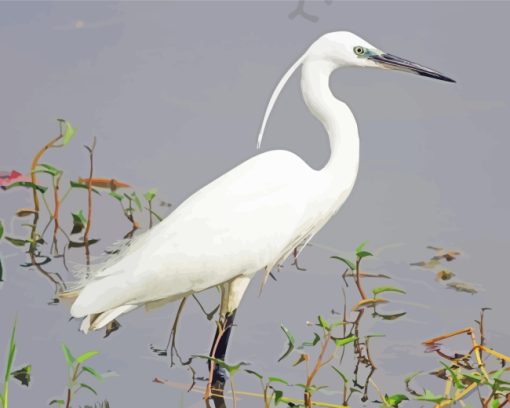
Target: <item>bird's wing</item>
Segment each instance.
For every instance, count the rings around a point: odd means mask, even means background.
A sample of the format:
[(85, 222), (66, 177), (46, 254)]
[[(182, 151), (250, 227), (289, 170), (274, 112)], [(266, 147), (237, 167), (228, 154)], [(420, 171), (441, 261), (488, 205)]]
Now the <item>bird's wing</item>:
[(274, 264), (297, 238), (309, 229), (308, 210), (315, 194), (312, 179), (316, 173), (296, 155), (285, 151), (273, 151), (256, 156), (243, 163), (198, 191), (179, 206), (172, 214), (151, 230), (138, 238), (115, 263), (91, 277), (86, 284), (72, 308), (72, 314), (78, 317), (92, 313), (97, 313), (125, 304), (139, 304), (165, 298), (178, 298), (228, 281), (239, 275), (251, 275), (265, 266)]

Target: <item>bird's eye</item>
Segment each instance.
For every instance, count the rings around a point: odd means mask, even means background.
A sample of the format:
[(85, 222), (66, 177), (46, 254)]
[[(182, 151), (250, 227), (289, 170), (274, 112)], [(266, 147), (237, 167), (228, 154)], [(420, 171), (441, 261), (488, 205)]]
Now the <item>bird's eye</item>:
[(366, 49), (364, 47), (360, 46), (357, 46), (353, 48), (354, 53), (359, 56), (361, 56), (365, 54), (366, 53)]

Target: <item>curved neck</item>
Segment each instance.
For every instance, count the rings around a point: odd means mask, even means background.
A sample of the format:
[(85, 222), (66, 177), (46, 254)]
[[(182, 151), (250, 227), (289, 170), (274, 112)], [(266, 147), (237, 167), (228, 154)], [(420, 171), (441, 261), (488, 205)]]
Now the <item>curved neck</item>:
[(310, 111), (323, 125), (329, 137), (331, 152), (331, 157), (327, 164), (321, 171), (336, 175), (341, 174), (343, 179), (352, 186), (357, 174), (359, 159), (359, 141), (357, 125), (354, 117), (348, 106), (334, 97), (329, 86), (329, 77), (336, 67), (333, 63), (322, 60), (305, 60), (302, 67), (301, 88), (305, 103)]

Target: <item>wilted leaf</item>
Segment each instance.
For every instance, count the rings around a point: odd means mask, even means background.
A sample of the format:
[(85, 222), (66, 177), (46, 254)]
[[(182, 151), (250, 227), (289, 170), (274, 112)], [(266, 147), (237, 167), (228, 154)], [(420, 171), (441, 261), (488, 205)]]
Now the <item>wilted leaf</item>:
[(337, 347), (341, 347), (353, 342), (357, 340), (359, 338), (355, 335), (352, 335), (342, 338), (331, 337)]
[(132, 187), (128, 184), (112, 178), (95, 177), (91, 179), (87, 178), (83, 178), (79, 177), (79, 182), (83, 184), (88, 185), (90, 179), (91, 185), (95, 187), (109, 189), (113, 191), (120, 188), (128, 188)]
[(444, 281), (449, 280), (456, 275), (453, 272), (446, 269), (439, 271), (436, 274), (436, 280), (440, 280)]
[(5, 189), (13, 183), (22, 181), (25, 182), (30, 182), (32, 177), (26, 176), (14, 170), (13, 169), (10, 173), (8, 172), (0, 172), (0, 188)]
[(388, 303), (388, 300), (381, 298), (368, 298), (360, 301), (351, 309), (354, 311), (356, 311), (362, 308), (367, 307), (372, 307), (378, 304)]
[(35, 209), (27, 208), (21, 208), (17, 210), (16, 211), (16, 216), (20, 217), (24, 217), (37, 214), (37, 212)]
[(281, 328), (285, 335), (286, 335), (288, 342), (287, 350), (284, 353), (278, 360), (278, 362), (284, 359), (285, 358), (294, 350), (295, 346), (295, 341), (294, 337), (290, 332), (285, 326), (281, 325)]
[(308, 361), (309, 359), (309, 355), (306, 353), (301, 353), (299, 359), (291, 365), (294, 367), (305, 361)]
[(459, 292), (463, 292), (467, 293), (474, 294), (478, 293), (478, 291), (475, 287), (468, 283), (460, 282), (451, 282), (447, 284), (447, 288), (449, 288), (455, 290)]
[(432, 269), (436, 267), (436, 266), (440, 264), (439, 260), (435, 259), (432, 259), (428, 261), (422, 261), (409, 264), (412, 266), (416, 266), (428, 269)]
[(332, 259), (336, 259), (342, 262), (347, 265), (348, 268), (352, 271), (354, 271), (356, 268), (355, 263), (351, 261), (348, 259), (342, 257), (336, 256), (331, 256)]
[(1, 258), (0, 259), (0, 282), (4, 281), (3, 280), (3, 266)]
[(27, 386), (28, 388), (31, 378), (31, 372), (32, 366), (28, 365), (24, 367), (11, 373), (11, 376), (18, 380), (21, 384)]
[(395, 287), (389, 286), (380, 286), (382, 287), (378, 287), (371, 290), (374, 295), (375, 296), (381, 293), (388, 292), (396, 292), (404, 294), (407, 293), (403, 290)]
[(74, 129), (69, 121), (65, 121), (66, 128), (63, 136), (63, 145), (64, 145), (68, 144), (75, 134), (75, 129)]

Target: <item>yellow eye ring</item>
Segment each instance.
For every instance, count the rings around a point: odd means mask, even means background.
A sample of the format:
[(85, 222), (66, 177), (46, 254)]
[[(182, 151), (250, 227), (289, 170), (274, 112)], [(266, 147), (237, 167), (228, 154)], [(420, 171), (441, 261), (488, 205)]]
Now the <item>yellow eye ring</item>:
[(354, 53), (359, 56), (361, 56), (365, 54), (366, 53), (366, 49), (364, 47), (360, 46), (355, 46), (353, 49)]

